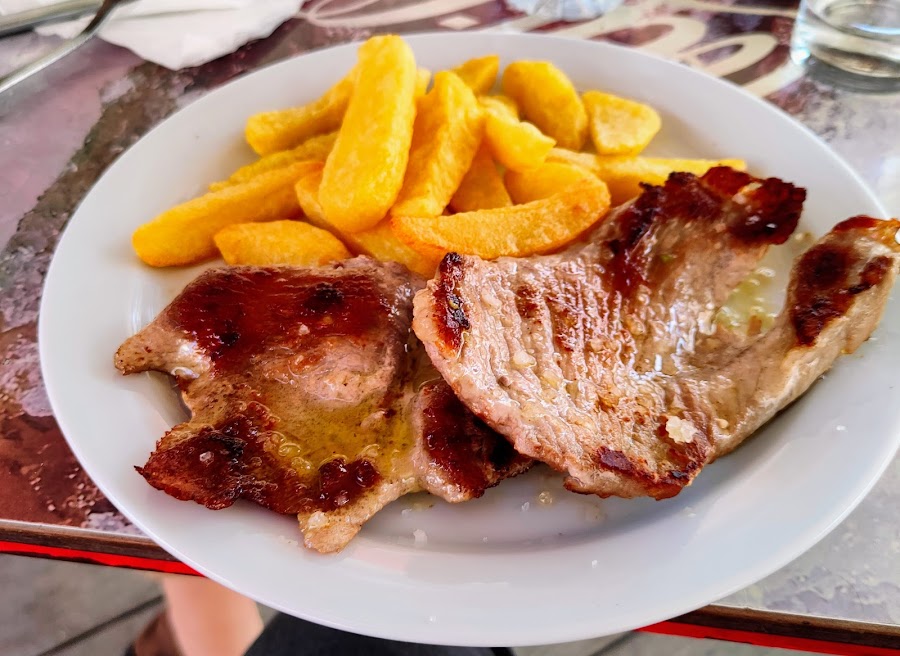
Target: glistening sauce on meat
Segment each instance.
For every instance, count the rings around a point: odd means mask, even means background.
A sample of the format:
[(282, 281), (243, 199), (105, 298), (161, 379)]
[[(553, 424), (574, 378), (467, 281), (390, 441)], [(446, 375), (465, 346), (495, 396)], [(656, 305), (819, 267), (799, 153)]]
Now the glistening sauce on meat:
[(218, 274), (214, 283), (202, 284), (201, 280), (187, 288), (171, 308), (179, 327), (196, 341), (198, 346), (209, 355), (217, 372), (238, 371), (248, 366), (250, 356), (264, 345), (276, 341), (288, 347), (302, 348), (306, 335), (355, 337), (372, 328), (372, 322), (385, 313), (388, 303), (371, 278), (363, 275), (350, 275), (331, 279), (309, 275), (290, 274), (278, 269), (239, 269)]
[[(246, 498), (280, 513), (293, 514), (317, 510), (332, 511), (351, 502), (380, 481), (376, 457), (356, 457), (349, 461), (343, 456), (333, 457), (324, 461), (316, 468), (307, 467), (308, 459), (299, 464), (294, 453), (303, 452), (302, 441), (295, 441), (273, 430), (274, 420), (260, 404), (251, 403), (243, 413), (236, 414), (220, 424), (206, 428), (200, 434), (152, 457), (144, 468), (136, 468), (152, 485), (180, 499), (191, 499), (214, 510), (231, 506), (238, 498)], [(179, 481), (178, 487), (168, 484), (169, 480)], [(189, 489), (185, 492), (185, 481), (190, 481)]]
[(626, 299), (632, 296), (640, 285), (647, 284), (652, 286), (659, 275), (665, 275), (667, 260), (658, 253), (660, 232), (676, 217), (690, 230), (695, 225), (725, 219), (724, 227), (740, 246), (778, 244), (783, 243), (796, 227), (805, 197), (804, 190), (776, 179), (756, 180), (746, 173), (723, 167), (712, 169), (700, 178), (690, 173), (678, 172), (671, 174), (663, 186), (644, 185), (644, 192), (616, 217), (617, 234), (608, 241), (609, 253), (607, 266), (612, 287)]
[[(291, 269), (238, 268), (218, 271), (191, 284), (169, 308), (178, 329), (211, 360), (209, 393), (191, 392), (204, 396), (207, 402), (225, 408), (226, 419), (202, 431), (203, 435), (164, 452), (165, 456), (152, 458), (142, 472), (152, 484), (171, 492), (164, 481), (175, 473), (198, 481), (191, 498), (210, 507), (223, 507), (243, 496), (284, 513), (337, 510), (380, 482), (382, 472), (394, 471), (411, 445), (411, 433), (397, 413), (394, 395), (377, 386), (371, 390), (365, 385), (384, 368), (381, 358), (396, 328), (392, 299), (372, 275), (349, 273), (332, 277)], [(263, 404), (243, 402), (250, 393), (277, 408), (278, 416), (270, 415)], [(332, 346), (343, 348), (339, 361), (328, 361)], [(357, 362), (351, 362), (354, 352), (367, 353)]]

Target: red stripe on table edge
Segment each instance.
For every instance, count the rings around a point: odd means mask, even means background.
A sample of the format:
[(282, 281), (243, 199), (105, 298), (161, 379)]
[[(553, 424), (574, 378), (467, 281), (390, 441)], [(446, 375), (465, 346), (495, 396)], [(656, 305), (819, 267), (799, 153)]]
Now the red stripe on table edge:
[(900, 648), (896, 649), (866, 646), (765, 633), (713, 627), (668, 621), (638, 629), (643, 632), (701, 639), (712, 639), (758, 646), (845, 656), (899, 656)]
[(0, 552), (11, 554), (37, 556), (81, 562), (175, 574), (184, 574), (199, 575), (199, 573), (181, 562), (124, 555), (110, 554), (81, 550), (40, 545), (0, 541)]
[[(756, 646), (815, 652), (843, 656), (900, 656), (900, 649), (880, 648), (755, 632), (705, 626), (672, 621), (668, 621), (638, 629), (643, 632), (703, 639), (710, 639), (749, 644)], [(201, 575), (181, 562), (112, 554), (65, 548), (0, 541), (0, 553), (47, 557), (72, 561), (175, 574)]]

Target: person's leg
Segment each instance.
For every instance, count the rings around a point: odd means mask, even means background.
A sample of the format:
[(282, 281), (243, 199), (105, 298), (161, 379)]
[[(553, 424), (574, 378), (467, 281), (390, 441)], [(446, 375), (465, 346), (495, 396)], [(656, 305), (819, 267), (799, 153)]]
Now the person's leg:
[(199, 577), (170, 575), (163, 578), (162, 584), (165, 596), (167, 618), (179, 650), (182, 656), (241, 656), (260, 634), (263, 625), (255, 602), (208, 579)]
[(431, 646), (370, 638), (317, 625), (279, 613), (266, 627), (259, 637), (246, 652), (245, 656), (361, 656), (495, 656), (496, 652), (488, 648), (472, 648)]

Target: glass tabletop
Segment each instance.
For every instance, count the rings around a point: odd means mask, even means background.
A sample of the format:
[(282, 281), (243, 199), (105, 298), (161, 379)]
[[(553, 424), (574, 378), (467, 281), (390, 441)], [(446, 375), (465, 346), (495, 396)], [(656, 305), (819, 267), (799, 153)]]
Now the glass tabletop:
[[(682, 62), (726, 79), (780, 107), (823, 138), (859, 172), (894, 216), (900, 214), (900, 93), (867, 93), (842, 88), (791, 63), (788, 45), (797, 3), (783, 0), (631, 0), (602, 18), (570, 23), (520, 14), (494, 0), (384, 0), (370, 3), (320, 2), (276, 30), (270, 37), (248, 44), (233, 54), (195, 68), (175, 72), (144, 61), (128, 51), (96, 39), (41, 74), (0, 97), (0, 415), (0, 545), (0, 550), (92, 559), (111, 564), (175, 571), (184, 569), (133, 528), (98, 492), (67, 448), (52, 415), (40, 378), (35, 330), (42, 282), (62, 227), (90, 187), (117, 156), (172, 112), (233, 78), (258, 67), (309, 50), (382, 32), (480, 29), (539, 32), (574, 38), (607, 40)], [(682, 620), (695, 627), (682, 633), (739, 639), (744, 631), (867, 645), (866, 654), (900, 646), (900, 466), (899, 458), (853, 514), (811, 551), (764, 580)], [(0, 39), (0, 75), (58, 45), (58, 40), (29, 33)]]

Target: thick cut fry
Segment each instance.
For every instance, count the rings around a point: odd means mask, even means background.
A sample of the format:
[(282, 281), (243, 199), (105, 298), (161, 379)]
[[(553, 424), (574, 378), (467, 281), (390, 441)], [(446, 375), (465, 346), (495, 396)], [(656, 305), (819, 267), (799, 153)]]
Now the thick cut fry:
[(506, 187), (515, 204), (522, 204), (550, 197), (583, 180), (598, 181), (597, 177), (584, 167), (574, 164), (559, 162), (546, 162), (540, 166), (520, 172), (508, 170), (504, 178)]
[(573, 163), (585, 167), (606, 183), (609, 187), (613, 204), (618, 205), (636, 197), (641, 191), (641, 183), (656, 185), (662, 185), (670, 174), (677, 171), (688, 172), (701, 175), (715, 166), (727, 166), (740, 170), (746, 170), (746, 162), (738, 159), (724, 159), (720, 160), (637, 157), (595, 155), (587, 153), (577, 153), (556, 147), (551, 152), (547, 160)]
[(153, 266), (173, 266), (194, 264), (216, 256), (217, 251), (213, 236), (227, 226), (240, 223), (269, 221), (294, 218), (300, 216), (300, 209), (294, 190), (294, 183), (311, 165), (307, 162), (298, 162), (257, 176), (249, 181), (198, 197), (164, 212), (153, 220), (139, 227), (133, 234), (132, 243), (136, 253), (146, 263)]
[(596, 180), (584, 180), (549, 198), (522, 205), (436, 217), (394, 216), (391, 224), (398, 236), (422, 254), (434, 261), (448, 252), (477, 255), (487, 259), (503, 256), (523, 256), (551, 251), (564, 245), (587, 230), (606, 214), (610, 205), (609, 193), (605, 184)]
[(356, 83), (335, 146), (326, 161), (319, 198), (323, 211), (329, 222), (342, 231), (357, 232), (372, 227), (384, 217), (397, 198), (407, 166), (415, 113), (416, 66), (412, 50), (399, 36), (373, 36), (360, 47)]
[(262, 223), (245, 223), (229, 226), (218, 232), (213, 239), (227, 264), (234, 265), (272, 266), (279, 265), (308, 266), (321, 266), (332, 261), (350, 258), (351, 254), (339, 240), (329, 232), (300, 221), (287, 220)]
[(417, 71), (415, 95), (416, 98), (420, 98), (426, 94), (431, 80), (431, 71), (424, 68), (419, 68)]
[(340, 127), (354, 87), (355, 69), (339, 81), (317, 100), (309, 104), (288, 109), (266, 112), (254, 115), (248, 119), (245, 130), (246, 141), (260, 156), (294, 148), (311, 137), (336, 130)]
[(312, 137), (293, 149), (274, 153), (267, 155), (252, 163), (240, 168), (226, 180), (212, 183), (209, 187), (210, 191), (217, 191), (233, 185), (245, 182), (262, 173), (276, 169), (300, 161), (324, 161), (330, 152), (337, 136), (337, 131), (326, 134)]
[(490, 98), (482, 98), (481, 102), (485, 112), (484, 139), (496, 161), (509, 169), (522, 170), (535, 167), (543, 163), (555, 143), (553, 139), (543, 134), (532, 124), (520, 121), (512, 115), (509, 109)]
[(504, 93), (515, 100), (525, 119), (533, 123), (545, 134), (555, 139), (561, 147), (578, 150), (584, 146), (588, 131), (588, 120), (586, 110), (573, 84), (563, 72), (551, 63), (542, 61), (518, 61), (508, 65), (504, 72), (502, 85)]
[(661, 120), (659, 114), (650, 106), (631, 100), (598, 91), (588, 91), (582, 96), (589, 120), (589, 131), (597, 153), (611, 155), (636, 155), (644, 149), (661, 128)]
[[(343, 236), (334, 226), (327, 221), (319, 201), (319, 188), (321, 184), (324, 162), (310, 162), (308, 166), (295, 181), (295, 193), (299, 205), (308, 222), (315, 226)], [(345, 239), (344, 241), (352, 246), (352, 242)]]
[(513, 99), (508, 96), (500, 94), (495, 94), (497, 95), (480, 96), (479, 99), (483, 106), (492, 106), (499, 109), (505, 109), (514, 119), (520, 119), (520, 113), (518, 105)]
[(391, 213), (434, 217), (441, 214), (460, 184), (471, 164), (482, 138), (484, 122), (483, 112), (471, 89), (453, 72), (443, 71), (436, 74), (433, 89), (419, 101), (408, 164), (403, 186)]
[(374, 227), (362, 232), (352, 235), (355, 247), (359, 253), (368, 255), (380, 261), (394, 261), (403, 264), (411, 271), (428, 278), (433, 276), (439, 263), (440, 259), (431, 259), (412, 248), (400, 239), (395, 232), (388, 218)]
[(481, 105), (486, 109), (493, 109), (497, 111), (506, 113), (510, 117), (517, 120), (519, 119), (519, 110), (517, 104), (510, 97), (502, 95), (483, 95), (478, 98)]
[(470, 167), (449, 203), (450, 207), (457, 212), (465, 212), (509, 206), (513, 203), (487, 147), (483, 144), (477, 152)]
[(311, 168), (298, 178), (295, 187), (297, 199), (309, 222), (336, 235), (357, 254), (365, 254), (382, 261), (395, 261), (403, 264), (412, 271), (430, 278), (434, 273), (438, 262), (429, 260), (400, 240), (394, 233), (388, 220), (383, 220), (372, 228), (356, 233), (344, 233), (329, 224), (322, 211), (318, 197), (318, 192), (321, 181), (323, 163), (318, 163), (318, 168)]
[(465, 83), (470, 87), (475, 94), (482, 94), (487, 93), (491, 90), (495, 83), (499, 68), (499, 55), (490, 55), (482, 57), (471, 59), (451, 70)]
[[(284, 152), (300, 144), (304, 145), (316, 135), (327, 132), (337, 132), (344, 117), (352, 90), (355, 71), (352, 72), (330, 89), (317, 101), (300, 107), (257, 114), (248, 119), (246, 130), (246, 140), (258, 155), (265, 155)], [(419, 68), (416, 75), (416, 97), (425, 96), (432, 74), (428, 69)], [(328, 153), (314, 157), (324, 160)]]

